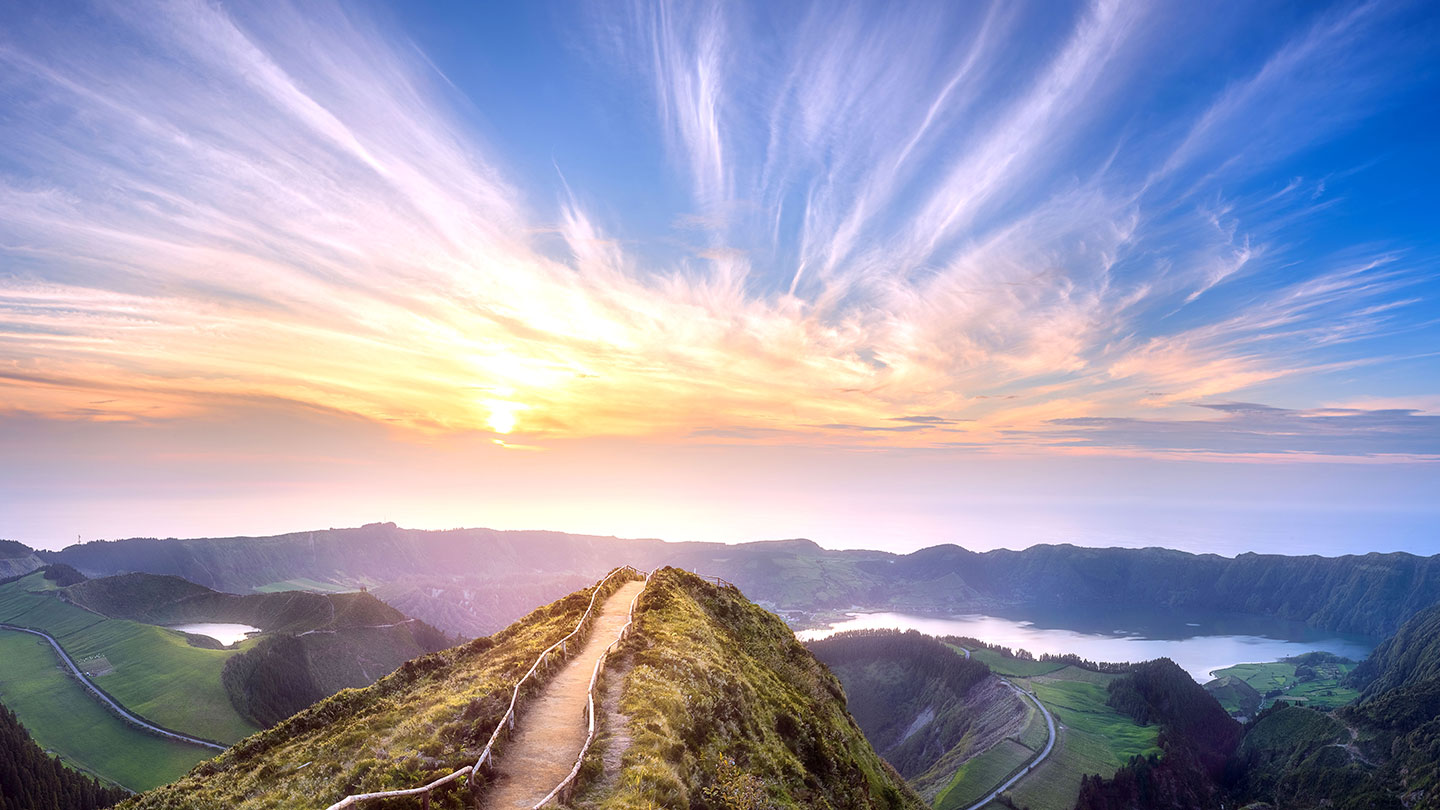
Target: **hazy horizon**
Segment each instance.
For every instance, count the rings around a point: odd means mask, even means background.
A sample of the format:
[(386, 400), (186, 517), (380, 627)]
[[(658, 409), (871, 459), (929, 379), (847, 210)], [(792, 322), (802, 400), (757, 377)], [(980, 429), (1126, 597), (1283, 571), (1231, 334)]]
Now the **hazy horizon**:
[[(357, 528), (368, 523), (391, 522), (403, 529), (438, 531), (457, 529), (488, 529), (500, 531), (550, 531), (633, 540), (656, 539), (669, 542), (717, 542), (729, 544), (809, 540), (829, 550), (875, 550), (903, 554), (948, 543), (979, 552), (1000, 549), (1021, 550), (1035, 546), (1067, 544), (1093, 548), (1137, 548), (1154, 547), (1230, 557), (1249, 552), (1292, 556), (1317, 555), (1328, 557), (1398, 552), (1427, 556), (1436, 555), (1433, 538), (1434, 514), (1402, 515), (1365, 513), (1313, 514), (1313, 510), (1297, 510), (1291, 515), (1270, 515), (1268, 520), (1249, 523), (1251, 531), (1239, 540), (1222, 539), (1216, 529), (1177, 528), (1172, 522), (1162, 527), (1160, 521), (1176, 513), (1154, 516), (1154, 528), (1149, 531), (1138, 525), (1127, 531), (1109, 528), (1078, 529), (1053, 515), (1053, 532), (1036, 531), (1029, 541), (998, 541), (992, 536), (972, 536), (890, 542), (845, 541), (830, 537), (800, 534), (735, 538), (701, 534), (688, 536), (629, 535), (573, 527), (515, 524), (420, 525), (388, 519), (285, 526), (260, 521), (251, 531), (204, 531), (175, 534), (147, 532), (77, 537), (69, 540), (11, 537), (37, 549), (55, 551), (79, 542), (138, 538), (187, 539), (272, 536), (321, 530)], [(1036, 523), (1034, 514), (997, 517), (991, 524), (1011, 537)], [(1384, 541), (1374, 540), (1374, 524), (1378, 519), (1386, 532)], [(1316, 542), (1315, 529), (1327, 529), (1332, 535), (1325, 543)], [(1205, 515), (1199, 510), (1187, 514), (1198, 519)], [(1360, 531), (1362, 524), (1371, 527), (1371, 532)]]
[(220, 3), (156, 0), (150, 13), (99, 1), (6, 4), (0, 16), (0, 436), (0, 536), (55, 546), (76, 538), (253, 533), (376, 519), (423, 527), (483, 525), (724, 541), (808, 535), (824, 545), (908, 550), (945, 541), (978, 548), (1052, 542), (1165, 546), (1211, 552), (1435, 550), (1440, 514), (1440, 233), (1436, 208), (1440, 17), (1435, 5), (1394, 0), (1191, 7), (1098, 0), (1058, 4), (595, 4)]

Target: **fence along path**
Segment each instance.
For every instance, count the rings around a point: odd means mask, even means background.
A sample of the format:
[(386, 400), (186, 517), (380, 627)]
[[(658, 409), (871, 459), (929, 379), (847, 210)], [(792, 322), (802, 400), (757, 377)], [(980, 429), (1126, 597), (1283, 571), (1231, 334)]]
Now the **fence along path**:
[[(578, 660), (570, 662), (544, 689), (538, 700), (543, 701), (551, 692), (556, 680), (579, 667), (585, 670), (595, 644), (605, 645), (606, 636), (618, 636), (617, 641), (628, 633), (635, 603), (648, 580), (628, 582), (607, 599), (599, 612), (595, 609), (600, 587), (615, 576), (647, 576), (629, 565), (614, 570), (598, 583), (589, 605), (574, 631), (541, 653), (534, 664), (515, 685), (509, 706), (474, 765), (467, 765), (445, 776), (416, 788), (351, 795), (329, 806), (326, 810), (341, 810), (372, 800), (413, 796), (420, 796), (428, 809), (432, 791), (475, 772), (488, 771), (499, 773), (493, 750), (502, 737), (515, 729), (517, 703), (523, 686), (548, 666), (565, 660), (568, 647), (581, 645), (577, 638), (592, 623), (607, 619), (620, 630), (607, 633), (603, 627), (596, 627)], [(555, 797), (564, 786), (572, 785), (585, 752), (594, 738), (593, 685), (603, 664), (604, 658), (614, 646), (613, 642), (600, 651), (594, 663), (588, 699), (590, 733), (586, 737), (583, 720), (576, 744), (581, 749), (575, 759), (564, 763), (566, 767), (575, 762), (571, 775), (533, 807), (537, 809)], [(533, 726), (543, 729), (547, 719), (533, 716), (527, 711), (525, 730)], [(513, 772), (508, 764), (519, 758), (511, 755), (519, 746), (507, 746), (506, 771)], [(586, 694), (582, 691), (580, 699), (571, 708), (577, 714), (584, 709)], [(506, 806), (495, 802), (497, 790), (492, 792), (485, 805), (497, 808)], [(623, 609), (628, 599), (629, 610)]]
[(644, 586), (644, 582), (628, 582), (607, 600), (582, 651), (548, 682), (541, 693), (526, 708), (525, 722), (512, 738), (495, 770), (493, 785), (485, 797), (484, 806), (496, 810), (526, 810), (542, 807), (572, 785), (581, 761), (595, 735), (594, 687), (607, 656), (629, 629), (631, 609)]

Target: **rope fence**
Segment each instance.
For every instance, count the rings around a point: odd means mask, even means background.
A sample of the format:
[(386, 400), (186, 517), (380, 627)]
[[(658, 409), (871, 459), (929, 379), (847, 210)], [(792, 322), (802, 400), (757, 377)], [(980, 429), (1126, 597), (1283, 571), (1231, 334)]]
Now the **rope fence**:
[(589, 684), (586, 711), (588, 722), (588, 731), (586, 739), (569, 774), (546, 796), (533, 806), (532, 810), (540, 810), (552, 801), (568, 802), (572, 795), (586, 757), (597, 735), (597, 728), (595, 702), (595, 692), (601, 675), (612, 651), (629, 636), (634, 622), (634, 611), (640, 597), (648, 586), (651, 574), (646, 576), (645, 584), (632, 600), (627, 621), (617, 638), (608, 645), (602, 654), (596, 661)]
[[(513, 730), (516, 720), (516, 708), (522, 687), (546, 666), (551, 655), (557, 655), (562, 661), (567, 652), (568, 643), (587, 628), (593, 617), (596, 601), (609, 580), (623, 573), (644, 577), (647, 584), (650, 576), (629, 565), (617, 568), (598, 583), (585, 612), (572, 632), (539, 654), (535, 662), (514, 687), (509, 707), (496, 726), (475, 764), (464, 766), (445, 776), (415, 788), (350, 795), (329, 806), (326, 810), (342, 810), (370, 800), (422, 796), (422, 806), (428, 810), (431, 791), (473, 773), (480, 773), (493, 766), (494, 750), (503, 735)], [(581, 755), (582, 759), (595, 735), (593, 692), (601, 666), (618, 639), (606, 651), (597, 663), (590, 685), (590, 732)], [(580, 769), (578, 764), (564, 783), (534, 807), (539, 808), (559, 793), (562, 787), (572, 784)], [(621, 638), (629, 634), (636, 600), (632, 600), (630, 619), (623, 628)]]

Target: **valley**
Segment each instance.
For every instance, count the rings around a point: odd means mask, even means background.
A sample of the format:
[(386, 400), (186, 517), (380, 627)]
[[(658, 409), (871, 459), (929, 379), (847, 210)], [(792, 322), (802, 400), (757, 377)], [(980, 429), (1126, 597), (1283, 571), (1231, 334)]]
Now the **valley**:
[(44, 640), (26, 633), (0, 630), (0, 702), (17, 714), (41, 748), (58, 755), (73, 768), (134, 791), (150, 789), (179, 778), (193, 766), (213, 756), (215, 751), (163, 738), (138, 729), (111, 713), (76, 681), (62, 672), (53, 650)]
[[(0, 663), (6, 694), (0, 697), (18, 713), (40, 741), (73, 766), (130, 789), (143, 789), (171, 781), (196, 763), (341, 688), (367, 685), (408, 659), (446, 645), (442, 635), (362, 593), (329, 596), (289, 593), (244, 597), (217, 593), (178, 578), (141, 574), (89, 579), (67, 567), (53, 564), (0, 584), (0, 625), (11, 627), (3, 635), (25, 637), (51, 648), (50, 658), (28, 653)], [(97, 726), (94, 734), (80, 733), (71, 718), (26, 695), (64, 694), (62, 706)], [(240, 619), (256, 624), (221, 621), (183, 621), (183, 619)]]
[[(1115, 702), (1148, 665), (1125, 663), (1165, 659), (1164, 689), (1192, 690), (1183, 701), (1207, 700), (1218, 712), (1248, 719), (1280, 701), (1336, 712), (1362, 694), (1356, 660), (1364, 659), (1374, 642), (1366, 635), (1321, 629), (1277, 615), (1218, 613), (1197, 607), (1157, 610), (1134, 607), (990, 604), (992, 612), (944, 613), (944, 598), (920, 611), (830, 611), (836, 618), (818, 627), (818, 613), (788, 609), (786, 635), (805, 643), (841, 680), (850, 710), (868, 740), (922, 803), (938, 810), (996, 810), (1013, 805), (1036, 810), (1070, 810), (1112, 778), (1123, 781), (1134, 768), (1180, 762), (1163, 742), (1162, 727), (1140, 704)], [(409, 659), (455, 643), (372, 596), (372, 588), (474, 631), (512, 607), (585, 576), (575, 570), (515, 572), (506, 582), (477, 577), (444, 585), (396, 566), (390, 585), (367, 573), (343, 582), (302, 576), (265, 582), (242, 594), (220, 592), (169, 574), (123, 573), (95, 577), (34, 555), (44, 566), (0, 585), (0, 620), (50, 632), (106, 693), (150, 723), (227, 745), (286, 722), (344, 686), (366, 686)], [(794, 582), (800, 599), (835, 600), (839, 590), (860, 588), (868, 552), (809, 554), (801, 543), (743, 545), (724, 561), (785, 561), (774, 571), (744, 566), (761, 588), (782, 573)], [(163, 784), (214, 752), (149, 758), (148, 767), (103, 760), (74, 745), (54, 748), (73, 764), (125, 786)], [(21, 701), (16, 711), (33, 719), (46, 745), (66, 726)], [(702, 560), (711, 550), (665, 543), (663, 552)], [(633, 723), (647, 710), (620, 700), (616, 713)], [(633, 651), (627, 655), (627, 680), (648, 677)], [(142, 734), (100, 708), (114, 734)], [(509, 629), (466, 646), (486, 650)], [(354, 537), (389, 536), (384, 526), (359, 530)], [(557, 547), (574, 548), (570, 536), (546, 536)], [(599, 754), (615, 768), (625, 761), (613, 752)], [(585, 541), (598, 554), (609, 544), (591, 538)], [(182, 745), (151, 737), (149, 746)], [(1189, 687), (1165, 680), (1179, 672)], [(689, 646), (697, 660), (710, 654)]]

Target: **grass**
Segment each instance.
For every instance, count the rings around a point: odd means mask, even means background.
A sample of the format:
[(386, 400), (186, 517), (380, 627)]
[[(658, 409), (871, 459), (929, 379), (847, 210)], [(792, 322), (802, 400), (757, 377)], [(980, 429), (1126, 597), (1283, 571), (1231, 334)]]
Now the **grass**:
[(1055, 672), (1066, 667), (1066, 663), (1031, 661), (1008, 657), (988, 649), (981, 648), (971, 651), (971, 656), (989, 666), (994, 673), (1006, 677), (1032, 677)]
[(1037, 753), (1043, 749), (1048, 740), (1049, 734), (1048, 726), (1042, 713), (1036, 710), (1030, 700), (1024, 700), (1027, 710), (1027, 721), (1023, 730), (1016, 738), (1021, 744)]
[[(226, 743), (235, 742), (260, 730), (238, 716), (223, 686), (220, 674), (226, 660), (237, 653), (233, 650), (215, 650), (191, 647), (180, 633), (149, 625), (110, 619), (58, 639), (72, 657), (106, 656), (114, 672), (94, 679), (95, 683), (132, 711), (156, 724)], [(255, 640), (240, 643), (243, 650), (255, 644)]]
[(306, 591), (322, 593), (343, 593), (355, 591), (355, 588), (331, 583), (322, 582), (307, 578), (295, 578), (253, 587), (253, 591), (259, 593), (269, 593), (291, 591)]
[(233, 743), (259, 730), (237, 714), (222, 684), (220, 674), (226, 659), (237, 653), (233, 650), (212, 650), (190, 646), (179, 633), (139, 622), (108, 618), (74, 606), (44, 592), (52, 585), (39, 572), (0, 587), (0, 621), (48, 632), (75, 659), (105, 656), (114, 668), (114, 672), (94, 679), (94, 683), (131, 711), (160, 726), (224, 743)]
[(70, 766), (132, 790), (146, 790), (181, 777), (195, 765), (214, 753), (195, 746), (178, 743), (138, 730), (104, 708), (82, 686), (59, 669), (59, 662), (48, 642), (30, 634), (0, 630), (0, 701), (13, 710), (42, 747), (60, 756)]
[[(120, 805), (127, 810), (175, 810), (204, 807), (250, 810), (324, 807), (352, 793), (416, 787), (471, 763), (508, 707), (511, 690), (542, 650), (571, 632), (590, 600), (591, 587), (535, 611), (494, 636), (412, 660), (368, 688), (344, 690), (265, 731), (248, 738), (180, 780)], [(463, 788), (435, 793), (434, 810), (450, 810), (469, 806)], [(399, 810), (421, 806), (418, 800), (394, 800), (374, 805), (375, 810)], [(621, 584), (618, 577), (609, 584), (602, 598)], [(524, 694), (532, 698), (541, 683)]]
[(990, 792), (1034, 756), (1036, 752), (1012, 739), (1007, 739), (965, 762), (957, 771), (949, 787), (937, 795), (934, 806), (937, 810), (955, 810), (968, 807)]
[[(599, 810), (658, 807), (728, 806), (713, 799), (715, 793), (744, 796), (753, 803), (727, 805), (784, 808), (830, 807), (836, 810), (917, 810), (925, 805), (875, 753), (845, 709), (840, 682), (802, 646), (782, 620), (751, 603), (733, 589), (719, 588), (678, 569), (661, 569), (638, 602), (635, 630), (622, 648), (633, 665), (621, 691), (620, 712), (630, 718), (631, 746), (621, 755), (618, 774), (581, 796), (574, 806)], [(589, 773), (599, 769), (598, 753), (586, 761)]]
[(1282, 693), (1277, 697), (1263, 697), (1262, 708), (1270, 706), (1278, 699), (1312, 708), (1331, 709), (1351, 703), (1358, 697), (1359, 691), (1340, 685), (1340, 681), (1356, 664), (1350, 663), (1325, 665), (1324, 669), (1316, 668), (1325, 676), (1302, 683), (1296, 679), (1296, 664), (1285, 661), (1264, 663), (1246, 663), (1215, 671), (1212, 675), (1217, 678), (1232, 676), (1245, 681), (1263, 695), (1276, 690)]
[(1095, 773), (1110, 776), (1133, 756), (1160, 752), (1156, 744), (1158, 729), (1153, 726), (1142, 726), (1106, 705), (1106, 685), (1114, 676), (1068, 666), (1020, 683), (1029, 688), (1053, 714), (1057, 723), (1057, 743), (1050, 756), (1030, 775), (1009, 791), (1015, 801), (1034, 810), (1071, 810), (1077, 797), (1082, 776)]

